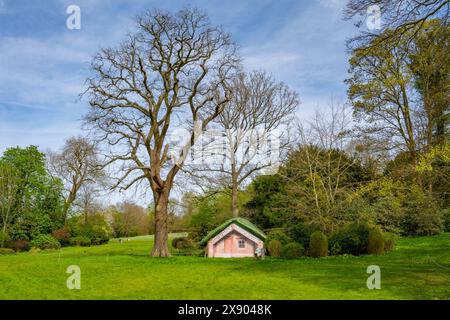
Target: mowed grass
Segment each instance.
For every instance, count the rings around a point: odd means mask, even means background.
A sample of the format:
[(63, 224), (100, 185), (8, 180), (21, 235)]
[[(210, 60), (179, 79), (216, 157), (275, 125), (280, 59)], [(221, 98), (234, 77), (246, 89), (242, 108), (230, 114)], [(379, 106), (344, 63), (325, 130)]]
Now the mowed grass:
[[(63, 248), (59, 251), (30, 252), (0, 257), (0, 299), (450, 299), (450, 232), (436, 237), (401, 238), (395, 251), (381, 256), (350, 256), (330, 257), (319, 259), (305, 258), (293, 261), (267, 258), (263, 261), (252, 259), (216, 259), (175, 256), (168, 258), (150, 258), (149, 253), (152, 244), (152, 237), (139, 237), (121, 244), (115, 239), (106, 245), (86, 248), (80, 247)], [(81, 269), (81, 290), (68, 290), (66, 284), (67, 277), (66, 270), (69, 265), (78, 265)], [(381, 269), (381, 290), (369, 290), (366, 285), (367, 269), (371, 265), (378, 265)]]

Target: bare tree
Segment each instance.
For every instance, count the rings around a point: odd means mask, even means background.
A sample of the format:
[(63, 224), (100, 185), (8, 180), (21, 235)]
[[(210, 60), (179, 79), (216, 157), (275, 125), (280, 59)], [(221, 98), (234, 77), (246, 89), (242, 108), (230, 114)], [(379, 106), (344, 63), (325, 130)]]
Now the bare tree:
[(100, 192), (99, 185), (94, 183), (86, 183), (81, 185), (76, 199), (73, 204), (80, 209), (84, 217), (84, 223), (87, 224), (90, 215), (95, 214), (96, 211), (99, 211), (101, 206), (99, 204), (96, 200)]
[(80, 189), (89, 184), (94, 184), (103, 178), (102, 164), (99, 159), (97, 147), (86, 138), (80, 137), (73, 137), (66, 140), (65, 144), (60, 153), (49, 153), (49, 160), (48, 164), (50, 171), (57, 175), (64, 183), (66, 193), (66, 197), (63, 210), (64, 216), (66, 219), (69, 210), (76, 199)]
[[(370, 7), (376, 5), (380, 10), (383, 26), (380, 32), (362, 31), (361, 34), (351, 39), (348, 43), (350, 48), (356, 48), (363, 50), (375, 46), (380, 45), (385, 41), (397, 41), (404, 36), (411, 38), (424, 27), (426, 22), (432, 19), (437, 18), (441, 19), (445, 25), (449, 22), (450, 0), (349, 0), (344, 13), (346, 19), (352, 19), (358, 16), (366, 16)], [(390, 29), (394, 32), (381, 34), (385, 29)], [(362, 21), (359, 21), (358, 25), (362, 26)]]
[[(280, 174), (292, 183), (293, 193), (297, 195), (299, 206), (305, 205), (306, 201), (311, 201), (307, 208), (297, 207), (298, 212), (308, 212), (310, 220), (319, 222), (326, 228), (332, 220), (333, 210), (340, 196), (344, 194), (349, 183), (349, 172), (355, 163), (355, 159), (347, 155), (346, 150), (351, 139), (352, 118), (350, 109), (345, 105), (339, 105), (332, 102), (328, 111), (317, 111), (312, 120), (306, 124), (298, 122), (298, 147), (289, 154), (288, 165), (280, 170)], [(335, 228), (332, 223), (331, 229)]]
[(280, 149), (286, 145), (287, 137), (276, 130), (282, 127), (284, 132), (295, 115), (295, 111), (299, 103), (298, 94), (283, 83), (276, 82), (273, 77), (262, 71), (254, 71), (248, 74), (240, 73), (233, 82), (233, 97), (229, 104), (215, 121), (219, 128), (211, 141), (204, 141), (205, 161), (193, 170), (194, 176), (198, 178), (200, 183), (209, 182), (209, 191), (216, 190), (229, 190), (231, 194), (231, 209), (234, 217), (239, 216), (238, 199), (239, 188), (253, 176), (264, 170), (277, 169), (277, 164), (280, 160)]
[[(116, 48), (104, 49), (99, 52), (92, 62), (93, 77), (88, 80), (89, 85), (88, 90), (91, 108), (85, 119), (86, 124), (93, 129), (98, 140), (106, 143), (107, 153), (107, 164), (121, 164), (121, 173), (113, 187), (125, 190), (142, 181), (147, 181), (152, 191), (155, 208), (155, 240), (151, 256), (169, 256), (168, 243), (168, 204), (175, 177), (180, 170), (189, 151), (199, 135), (223, 110), (230, 99), (230, 90), (227, 84), (239, 61), (231, 37), (220, 28), (212, 26), (206, 15), (195, 9), (185, 9), (174, 15), (160, 11), (149, 12), (137, 18), (137, 32), (128, 35), (128, 39)], [(188, 141), (174, 157), (176, 146), (170, 143), (170, 135), (173, 130), (181, 127), (188, 130)]]

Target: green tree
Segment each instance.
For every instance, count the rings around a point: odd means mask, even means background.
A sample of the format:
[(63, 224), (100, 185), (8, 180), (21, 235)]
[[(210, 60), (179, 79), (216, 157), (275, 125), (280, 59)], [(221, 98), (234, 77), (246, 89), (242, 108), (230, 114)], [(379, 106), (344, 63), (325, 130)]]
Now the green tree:
[(17, 171), (11, 166), (9, 164), (0, 162), (0, 212), (2, 232), (1, 243), (0, 242), (1, 247), (4, 247), (5, 241), (9, 236), (8, 234), (12, 221), (14, 221), (17, 211), (12, 209), (16, 201), (16, 196), (19, 190), (20, 184), (20, 178)]
[(49, 233), (61, 226), (63, 222), (62, 215), (62, 184), (59, 179), (51, 177), (47, 171), (45, 165), (45, 156), (34, 145), (26, 148), (11, 148), (6, 150), (0, 160), (0, 164), (4, 166), (8, 166), (13, 169), (17, 178), (15, 180), (18, 185), (14, 188), (15, 192), (12, 196), (11, 211), (14, 212), (14, 217), (12, 229), (13, 237), (20, 238), (30, 238), (39, 233)]
[(420, 95), (423, 106), (422, 111), (426, 129), (423, 135), (428, 149), (434, 146), (444, 144), (449, 136), (448, 127), (450, 116), (449, 117), (450, 103), (450, 27), (446, 26), (439, 20), (432, 20), (427, 23), (422, 31), (418, 33), (413, 43), (410, 55), (410, 66), (415, 82), (416, 88)]

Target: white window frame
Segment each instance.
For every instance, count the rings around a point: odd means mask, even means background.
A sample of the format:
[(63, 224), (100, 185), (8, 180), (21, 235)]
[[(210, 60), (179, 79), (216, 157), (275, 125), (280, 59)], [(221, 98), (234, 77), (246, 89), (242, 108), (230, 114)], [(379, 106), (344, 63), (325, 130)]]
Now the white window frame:
[[(242, 239), (238, 239), (238, 248), (242, 249), (245, 248), (245, 241), (246, 243), (245, 239), (241, 238)], [(242, 247), (241, 245), (242, 243)]]

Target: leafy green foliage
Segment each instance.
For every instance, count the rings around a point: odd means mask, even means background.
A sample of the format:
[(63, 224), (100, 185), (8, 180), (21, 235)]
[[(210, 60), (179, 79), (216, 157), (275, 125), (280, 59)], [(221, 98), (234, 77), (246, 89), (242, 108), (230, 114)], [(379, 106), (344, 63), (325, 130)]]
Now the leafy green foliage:
[(266, 242), (268, 243), (273, 240), (277, 240), (280, 241), (281, 244), (287, 244), (293, 242), (292, 238), (288, 235), (286, 233), (282, 228), (275, 228), (277, 229), (272, 229), (267, 232)]
[(310, 242), (309, 245), (309, 255), (312, 257), (324, 257), (328, 255), (328, 239), (326, 235), (322, 232), (320, 231), (315, 231), (311, 236)]
[(411, 194), (407, 199), (408, 207), (402, 225), (405, 234), (410, 235), (433, 235), (441, 233), (444, 229), (442, 212), (431, 196), (419, 192)]
[(50, 235), (47, 235), (41, 234), (37, 236), (31, 241), (31, 246), (36, 248), (43, 249), (59, 249), (61, 246), (59, 242), (54, 238)]
[(228, 194), (222, 193), (218, 193), (208, 197), (194, 199), (194, 210), (192, 211), (188, 220), (189, 236), (194, 242), (199, 242), (212, 230), (232, 217), (231, 208), (231, 198)]
[(286, 259), (297, 259), (303, 256), (304, 254), (304, 248), (301, 244), (294, 242), (293, 242), (282, 246), (281, 253), (281, 258)]
[[(8, 234), (14, 239), (31, 239), (41, 234), (47, 234), (62, 226), (64, 218), (62, 214), (63, 199), (62, 194), (62, 182), (58, 179), (52, 177), (47, 171), (45, 167), (45, 156), (34, 145), (26, 148), (11, 148), (6, 150), (0, 159), (0, 167), (9, 167), (14, 173), (15, 178), (7, 180), (9, 190), (15, 190), (10, 196), (11, 202), (9, 203), (10, 211), (13, 215), (9, 222), (3, 219), (3, 227), (6, 227)], [(0, 207), (4, 208), (3, 203)]]
[(68, 220), (68, 225), (71, 231), (71, 236), (75, 238), (80, 238), (78, 237), (89, 239), (90, 244), (95, 245), (99, 245), (107, 243), (110, 240), (111, 230), (106, 220), (104, 215), (100, 213), (90, 215), (89, 219), (87, 224), (81, 216), (74, 217)]
[(86, 246), (91, 246), (91, 239), (85, 236), (76, 236), (78, 237), (73, 237), (69, 239), (69, 241), (70, 245), (75, 246), (83, 246), (88, 247)]
[(334, 248), (336, 244), (339, 244), (341, 254), (346, 254), (359, 255), (367, 253), (368, 239), (371, 228), (367, 223), (350, 223), (344, 227), (333, 234), (330, 238), (329, 243), (331, 248)]

